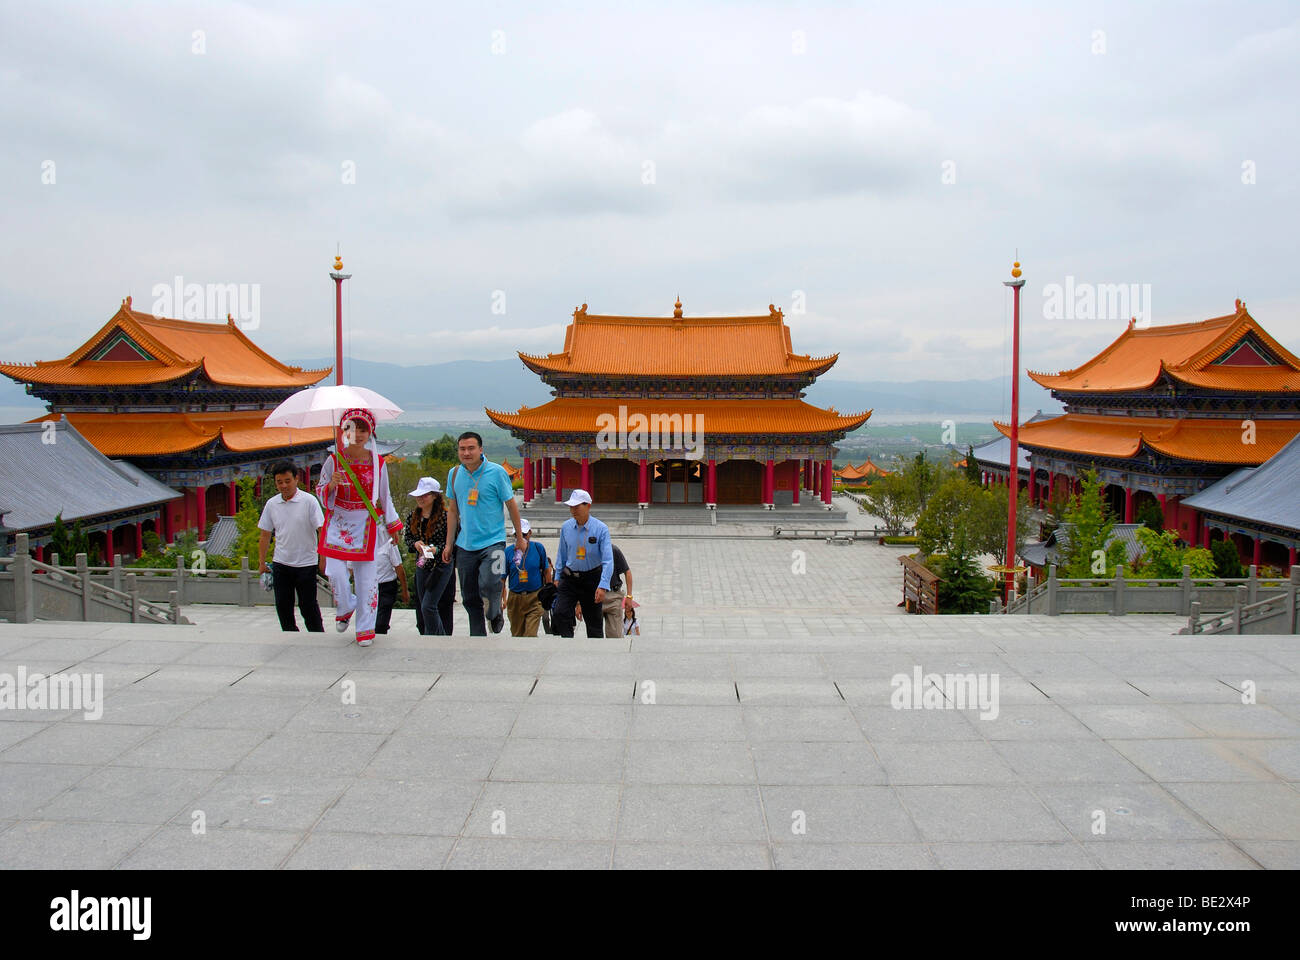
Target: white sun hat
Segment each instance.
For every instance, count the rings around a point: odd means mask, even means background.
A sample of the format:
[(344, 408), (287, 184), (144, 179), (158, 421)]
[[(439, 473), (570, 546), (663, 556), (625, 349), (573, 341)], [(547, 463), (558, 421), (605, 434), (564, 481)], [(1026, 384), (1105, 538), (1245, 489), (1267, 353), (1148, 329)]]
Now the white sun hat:
[(430, 493), (441, 493), (441, 488), (439, 483), (435, 478), (429, 477), (421, 477), (415, 490), (411, 491), (409, 495), (415, 497)]

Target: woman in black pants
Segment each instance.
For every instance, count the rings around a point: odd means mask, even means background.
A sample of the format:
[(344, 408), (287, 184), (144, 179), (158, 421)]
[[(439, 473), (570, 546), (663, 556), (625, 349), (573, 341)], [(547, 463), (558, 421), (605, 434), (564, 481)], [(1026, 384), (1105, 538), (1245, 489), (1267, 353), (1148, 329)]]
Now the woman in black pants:
[(441, 554), (447, 540), (447, 517), (438, 480), (424, 476), (410, 495), (416, 499), (417, 505), (406, 522), (405, 541), (417, 558), (416, 581), (417, 627), (422, 635), (450, 635), (449, 611), (448, 621), (444, 621), (440, 608), (448, 580), (453, 579), (454, 564), (443, 563)]

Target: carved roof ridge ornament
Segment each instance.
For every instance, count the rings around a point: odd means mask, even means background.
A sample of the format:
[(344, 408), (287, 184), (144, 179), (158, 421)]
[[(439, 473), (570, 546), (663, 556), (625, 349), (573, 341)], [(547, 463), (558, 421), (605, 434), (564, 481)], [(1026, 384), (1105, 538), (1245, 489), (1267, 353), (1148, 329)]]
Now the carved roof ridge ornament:
[(682, 304), (680, 298), (680, 294), (677, 294), (674, 306), (674, 310), (673, 317), (680, 320), (683, 316)]

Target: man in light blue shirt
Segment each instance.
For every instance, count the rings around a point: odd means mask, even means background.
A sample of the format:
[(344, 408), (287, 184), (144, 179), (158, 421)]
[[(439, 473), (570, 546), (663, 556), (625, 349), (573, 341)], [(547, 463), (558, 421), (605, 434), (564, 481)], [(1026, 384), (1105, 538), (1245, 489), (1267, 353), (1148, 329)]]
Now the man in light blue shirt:
[(452, 468), (448, 476), (446, 501), (448, 538), (443, 551), (443, 562), (450, 562), (452, 542), (451, 531), (461, 528), (455, 538), (457, 571), (460, 580), (463, 605), (468, 613), (471, 636), (486, 636), (486, 624), (490, 622), (493, 633), (500, 633), (504, 625), (499, 581), (506, 572), (504, 509), (508, 508), (515, 530), (515, 545), (522, 553), (528, 548), (521, 530), (521, 519), (509, 477), (501, 465), (485, 460), (480, 434), (468, 430), (458, 438), (458, 455), (462, 465)]
[(562, 524), (556, 563), (558, 586), (552, 614), (552, 628), (556, 635), (573, 638), (576, 621), (574, 610), (580, 603), (589, 638), (603, 637), (603, 601), (613, 573), (614, 561), (608, 527), (600, 520), (590, 516), (592, 498), (586, 490), (574, 489), (566, 503), (570, 508), (571, 518)]

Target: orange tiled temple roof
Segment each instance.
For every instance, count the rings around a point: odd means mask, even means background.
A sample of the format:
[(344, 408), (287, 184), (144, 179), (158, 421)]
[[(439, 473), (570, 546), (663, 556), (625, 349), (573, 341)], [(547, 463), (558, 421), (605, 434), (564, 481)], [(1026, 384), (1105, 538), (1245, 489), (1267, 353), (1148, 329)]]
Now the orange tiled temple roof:
[[(1132, 322), (1114, 342), (1082, 366), (1055, 374), (1028, 371), (1030, 377), (1046, 388), (1070, 392), (1103, 392), (1147, 389), (1158, 381), (1163, 371), (1182, 383), (1228, 391), (1277, 392), (1300, 390), (1300, 360), (1275, 340), (1248, 314), (1244, 302), (1237, 300), (1235, 314), (1204, 321), (1140, 329)], [(1274, 365), (1218, 363), (1247, 337), (1261, 345), (1278, 362)]]
[[(218, 385), (279, 388), (308, 386), (321, 380), (331, 369), (307, 370), (282, 363), (257, 347), (231, 319), (224, 324), (161, 318), (131, 308), (129, 296), (116, 314), (78, 349), (61, 360), (26, 363), (0, 363), (0, 373), (22, 382), (38, 384), (103, 386), (156, 384), (176, 380), (202, 369), (209, 380)], [(91, 357), (121, 334), (129, 339), (155, 359), (96, 360)]]
[[(1019, 425), (1019, 442), (1024, 445), (1094, 456), (1123, 459), (1137, 456), (1143, 445), (1161, 454), (1182, 460), (1239, 465), (1259, 465), (1271, 457), (1300, 432), (1300, 420), (1278, 420), (1260, 419), (1255, 421), (1255, 443), (1243, 443), (1244, 432), (1239, 419), (1182, 418), (1150, 418), (1076, 414), (1065, 415)], [(995, 421), (995, 428), (1009, 437), (1010, 427)]]
[(705, 433), (750, 434), (754, 433), (807, 434), (854, 430), (871, 417), (871, 411), (843, 416), (833, 409), (823, 409), (792, 398), (762, 400), (605, 398), (577, 398), (561, 397), (534, 408), (523, 407), (516, 414), (487, 410), (487, 414), (494, 423), (503, 428), (542, 432), (598, 433), (597, 420), (603, 413), (618, 417), (620, 405), (627, 407), (628, 416), (638, 413), (646, 415), (692, 414), (705, 416), (702, 426)]
[(269, 411), (237, 411), (204, 413), (51, 413), (31, 421), (57, 420), (63, 415), (99, 451), (109, 458), (151, 456), (188, 452), (201, 448), (218, 439), (224, 448), (233, 452), (247, 452), (327, 442), (333, 439), (333, 427), (299, 429), (269, 428), (262, 426)]
[(672, 317), (637, 317), (587, 314), (586, 304), (574, 311), (573, 321), (567, 326), (563, 351), (540, 356), (519, 353), (520, 358), (533, 372), (668, 377), (708, 376), (766, 376), (824, 372), (836, 363), (838, 353), (819, 358), (793, 353), (789, 329), (780, 310), (769, 304), (768, 315), (725, 317), (683, 317), (679, 299)]
[(875, 464), (869, 459), (858, 466), (850, 464), (840, 470), (833, 472), (842, 479), (850, 480), (861, 479), (873, 475), (887, 475), (889, 472)]
[(521, 476), (523, 472), (522, 469), (515, 467), (509, 463), (508, 459), (503, 459), (500, 464), (506, 472), (509, 477), (513, 480)]

